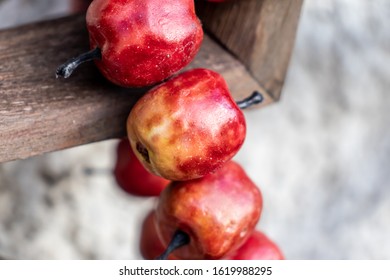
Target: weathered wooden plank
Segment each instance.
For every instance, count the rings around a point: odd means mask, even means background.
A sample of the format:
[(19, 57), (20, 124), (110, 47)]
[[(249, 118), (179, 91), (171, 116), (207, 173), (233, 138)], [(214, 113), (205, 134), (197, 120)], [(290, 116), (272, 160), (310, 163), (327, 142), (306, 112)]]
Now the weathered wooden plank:
[[(56, 67), (66, 60), (88, 49), (88, 38), (83, 15), (79, 15), (25, 26), (0, 32), (0, 162), (24, 158), (48, 152), (112, 138), (125, 136), (125, 124), (127, 116), (136, 100), (146, 90), (123, 89), (109, 83), (102, 77), (92, 63), (82, 65), (68, 80), (56, 79), (54, 74)], [(240, 99), (255, 90), (260, 90), (265, 96), (264, 106), (272, 102), (270, 98), (241, 63), (212, 40), (206, 36), (200, 52), (190, 67), (204, 67), (218, 71), (225, 77), (235, 98)]]
[(304, 0), (240, 0), (235, 1), (231, 1), (221, 4), (217, 3), (197, 2), (197, 12), (207, 30), (208, 30), (228, 49), (244, 63), (256, 79), (275, 100), (279, 99), (285, 78), (291, 54), (293, 48), (300, 12)]

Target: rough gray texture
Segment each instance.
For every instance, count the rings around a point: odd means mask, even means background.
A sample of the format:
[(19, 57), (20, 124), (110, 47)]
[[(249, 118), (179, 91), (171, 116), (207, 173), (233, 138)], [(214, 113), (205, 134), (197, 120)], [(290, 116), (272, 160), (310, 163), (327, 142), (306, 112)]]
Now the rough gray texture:
[[(390, 95), (386, 92), (390, 87), (390, 34), (387, 29), (390, 16), (390, 2), (386, 0), (365, 1), (331, 0), (306, 0), (303, 11), (295, 49), (281, 102), (262, 110), (247, 112), (248, 134), (245, 145), (236, 157), (263, 192), (265, 205), (262, 218), (258, 226), (279, 244), (288, 259), (390, 259), (390, 253), (390, 116)], [(85, 176), (82, 171), (83, 167), (112, 167), (116, 141), (107, 141), (25, 160), (0, 165), (0, 254), (22, 259), (135, 259), (140, 257), (138, 253), (139, 222), (153, 205), (154, 200), (128, 197), (116, 188), (113, 178), (107, 175)], [(0, 3), (0, 28), (19, 22), (66, 13), (65, 1), (38, 1), (7, 0)], [(10, 15), (14, 10), (23, 11), (23, 16)]]
[(70, 1), (62, 0), (0, 0), (0, 28), (4, 28), (11, 27), (39, 20), (53, 18), (65, 15), (69, 13), (70, 5)]

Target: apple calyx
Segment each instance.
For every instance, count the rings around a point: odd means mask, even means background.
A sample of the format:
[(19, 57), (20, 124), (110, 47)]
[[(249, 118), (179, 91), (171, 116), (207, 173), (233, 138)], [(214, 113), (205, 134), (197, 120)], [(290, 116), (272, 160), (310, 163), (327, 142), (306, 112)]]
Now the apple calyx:
[(136, 145), (136, 149), (145, 161), (150, 164), (150, 159), (148, 149), (143, 145), (139, 142), (137, 142)]
[(257, 91), (254, 91), (251, 95), (244, 99), (240, 101), (237, 101), (236, 103), (241, 110), (246, 109), (254, 105), (256, 105), (262, 103), (264, 100), (264, 98), (262, 94)]
[(156, 258), (156, 260), (166, 260), (172, 252), (181, 247), (186, 245), (190, 243), (190, 237), (187, 233), (183, 232), (185, 231), (177, 230), (174, 234), (172, 238), (165, 251), (161, 255)]
[(56, 78), (62, 77), (65, 78), (69, 78), (75, 69), (81, 64), (85, 62), (91, 61), (96, 59), (100, 60), (102, 57), (101, 49), (97, 47), (97, 48), (93, 49), (90, 51), (82, 54), (76, 57), (70, 59), (63, 64), (58, 67), (56, 71)]

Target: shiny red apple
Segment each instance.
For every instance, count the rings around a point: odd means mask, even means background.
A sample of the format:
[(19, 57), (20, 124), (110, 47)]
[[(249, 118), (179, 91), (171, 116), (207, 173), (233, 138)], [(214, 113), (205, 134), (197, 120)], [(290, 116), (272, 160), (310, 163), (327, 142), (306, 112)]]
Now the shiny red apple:
[(228, 162), (215, 172), (198, 179), (179, 182), (172, 182), (161, 194), (156, 210), (157, 231), (164, 245), (172, 244), (172, 237), (178, 233), (182, 236), (187, 235), (189, 239), (181, 244), (176, 245), (173, 255), (181, 259), (221, 259), (237, 250), (251, 235), (260, 217), (262, 209), (262, 198), (260, 190), (250, 179), (239, 165), (233, 161)]
[(159, 196), (162, 190), (171, 182), (146, 170), (134, 154), (130, 146), (128, 139), (121, 139), (117, 146), (117, 154), (116, 161), (113, 173), (116, 180), (121, 189), (132, 195), (141, 196)]
[(125, 1), (119, 0), (93, 0), (87, 11), (86, 20), (90, 41), (91, 51), (68, 61), (57, 69), (56, 75), (67, 78), (71, 75), (78, 65), (86, 61), (94, 60), (99, 69), (107, 79), (116, 84), (125, 87), (145, 87), (161, 82), (180, 70), (192, 61), (199, 49), (203, 38), (203, 32), (201, 24), (195, 13), (194, 0), (129, 0)]
[(246, 133), (246, 124), (244, 115), (233, 99), (226, 83), (221, 75), (208, 69), (194, 69), (180, 74), (146, 93), (134, 106), (127, 120), (127, 127), (128, 137), (135, 154), (149, 171), (170, 180), (180, 181), (198, 178), (216, 170), (233, 157), (240, 149), (245, 139)]

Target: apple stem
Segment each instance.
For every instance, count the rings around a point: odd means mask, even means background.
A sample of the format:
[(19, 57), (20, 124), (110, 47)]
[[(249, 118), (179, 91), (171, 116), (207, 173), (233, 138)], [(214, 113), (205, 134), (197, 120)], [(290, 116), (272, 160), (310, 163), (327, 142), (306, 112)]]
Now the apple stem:
[(177, 230), (173, 236), (164, 253), (157, 257), (156, 260), (166, 260), (171, 253), (177, 249), (183, 246), (188, 244), (190, 242), (190, 238), (188, 234), (180, 230)]
[(237, 101), (236, 103), (240, 109), (246, 109), (252, 106), (263, 102), (264, 98), (262, 94), (261, 95), (258, 91), (254, 91), (250, 96), (240, 101)]
[(56, 77), (58, 78), (59, 77), (68, 78), (79, 65), (85, 62), (87, 62), (96, 59), (101, 59), (102, 57), (101, 51), (100, 48), (96, 48), (88, 52), (82, 54), (74, 58), (70, 59), (66, 62), (57, 68), (56, 73)]

